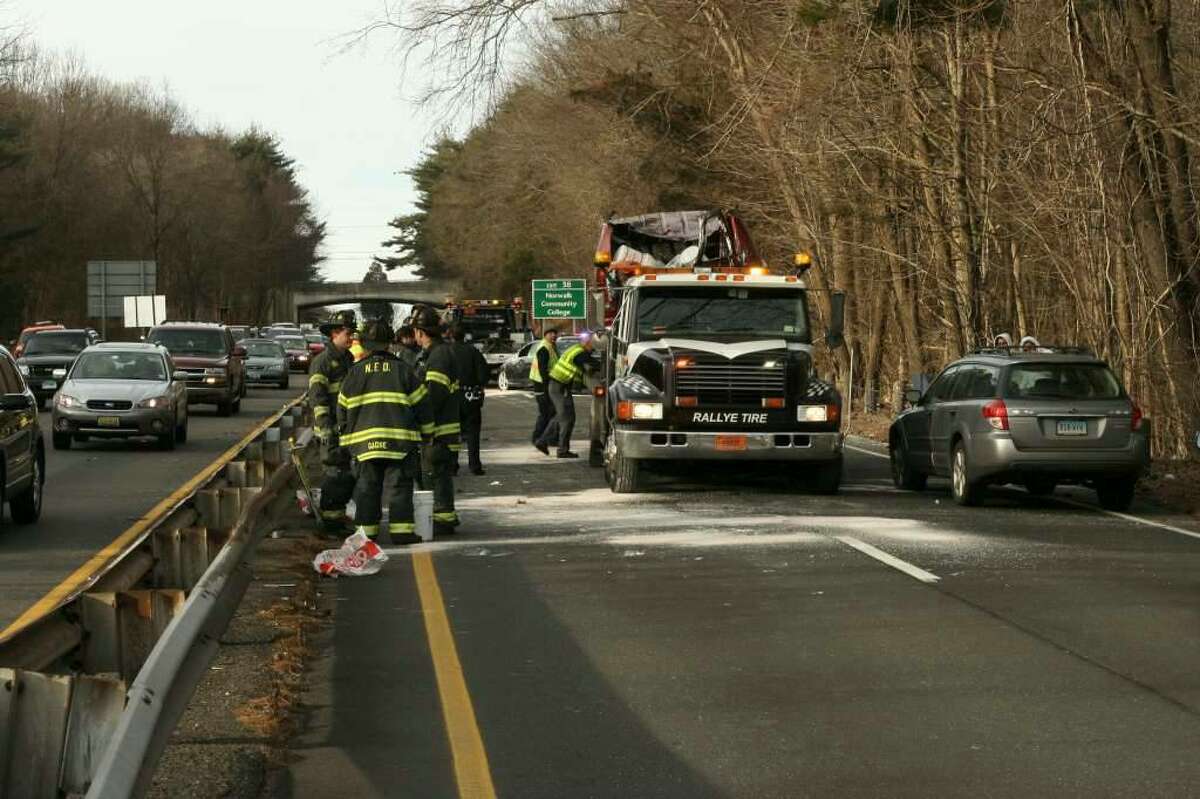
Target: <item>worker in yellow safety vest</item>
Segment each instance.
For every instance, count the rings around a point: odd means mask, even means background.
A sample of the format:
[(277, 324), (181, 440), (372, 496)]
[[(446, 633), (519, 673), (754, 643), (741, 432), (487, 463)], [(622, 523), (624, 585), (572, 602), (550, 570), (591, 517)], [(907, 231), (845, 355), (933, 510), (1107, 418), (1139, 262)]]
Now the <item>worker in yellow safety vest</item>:
[[(584, 370), (591, 367), (589, 360), (594, 345), (593, 334), (585, 329), (579, 335), (579, 342), (566, 350), (555, 362), (549, 373), (549, 395), (555, 409), (555, 417), (551, 425), (557, 425), (557, 458), (579, 458), (578, 454), (570, 451), (570, 442), (575, 422), (575, 411), (572, 393), (573, 386), (582, 379)], [(548, 454), (548, 446), (552, 432), (549, 426), (535, 445), (543, 454)]]
[[(549, 375), (558, 359), (557, 342), (559, 331), (553, 327), (548, 327), (544, 330), (542, 339), (534, 346), (530, 372), (538, 413), (530, 442), (536, 447), (555, 416), (555, 410), (549, 395)], [(548, 454), (548, 449), (544, 443), (539, 449)], [(546, 437), (557, 441), (557, 435)]]
[(356, 318), (353, 311), (340, 311), (331, 315), (327, 322), (320, 325), (320, 330), (331, 342), (310, 364), (307, 400), (313, 414), (313, 428), (321, 446), (321, 461), (324, 471), (321, 487), (318, 511), (323, 531), (330, 534), (344, 532), (346, 507), (353, 494), (355, 482), (348, 453), (342, 448), (336, 429), (337, 402), (342, 383), (354, 362), (350, 350), (356, 327)]

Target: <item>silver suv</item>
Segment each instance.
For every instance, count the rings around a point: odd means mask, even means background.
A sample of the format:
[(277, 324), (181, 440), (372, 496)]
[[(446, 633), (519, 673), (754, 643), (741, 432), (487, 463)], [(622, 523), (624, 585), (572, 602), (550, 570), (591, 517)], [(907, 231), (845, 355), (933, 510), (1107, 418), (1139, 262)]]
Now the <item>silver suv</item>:
[(950, 476), (953, 498), (961, 505), (979, 504), (986, 484), (1018, 483), (1034, 495), (1049, 495), (1059, 483), (1087, 483), (1094, 487), (1103, 508), (1124, 511), (1131, 503), (1136, 482), (1150, 462), (1149, 423), (1105, 363), (1082, 349), (1042, 347), (1032, 353), (1006, 349), (980, 350), (947, 366), (923, 394), (910, 389), (905, 398), (912, 404), (893, 420), (888, 437), (893, 479), (898, 489), (923, 490), (929, 475)]

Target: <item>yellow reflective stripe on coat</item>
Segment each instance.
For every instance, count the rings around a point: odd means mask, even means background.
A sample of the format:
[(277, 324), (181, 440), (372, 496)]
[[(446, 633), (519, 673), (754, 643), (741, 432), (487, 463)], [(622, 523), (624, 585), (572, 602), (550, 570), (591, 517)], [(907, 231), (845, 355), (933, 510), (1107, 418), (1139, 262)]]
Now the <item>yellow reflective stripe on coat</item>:
[(312, 408), (314, 417), (320, 417), (329, 414), (329, 408), (323, 405)]
[(438, 436), (461, 432), (461, 423), (457, 422), (434, 426), (432, 431), (433, 435)]
[(409, 522), (402, 522), (398, 523), (389, 523), (388, 528), (388, 532), (391, 534), (396, 534), (411, 533), (415, 531), (415, 523)]
[(339, 442), (343, 446), (348, 446), (370, 440), (387, 440), (420, 441), (420, 433), (416, 430), (397, 428), (374, 427), (342, 435)]
[(428, 396), (428, 388), (422, 383), (418, 388), (409, 395), (410, 402), (413, 404), (417, 404)]
[(341, 393), (338, 398), (339, 405), (344, 408), (353, 408), (368, 404), (393, 403), (411, 405), (413, 401), (410, 395), (400, 392), (375, 391), (351, 397)]
[(340, 380), (336, 382), (331, 382), (329, 385), (329, 389), (331, 393), (339, 392), (342, 384)]
[(330, 381), (326, 375), (318, 372), (310, 375), (309, 380), (309, 387), (319, 384), (323, 384), (328, 385)]
[(429, 423), (422, 424), (421, 431), (424, 435), (433, 436), (435, 428), (434, 424), (431, 422)]
[(449, 377), (449, 376), (439, 371), (430, 370), (426, 372), (426, 382), (431, 381), (439, 383), (443, 385), (452, 391), (455, 389), (455, 384)]
[(356, 460), (360, 462), (377, 459), (404, 460), (407, 456), (406, 452), (386, 450), (373, 450), (357, 455)]

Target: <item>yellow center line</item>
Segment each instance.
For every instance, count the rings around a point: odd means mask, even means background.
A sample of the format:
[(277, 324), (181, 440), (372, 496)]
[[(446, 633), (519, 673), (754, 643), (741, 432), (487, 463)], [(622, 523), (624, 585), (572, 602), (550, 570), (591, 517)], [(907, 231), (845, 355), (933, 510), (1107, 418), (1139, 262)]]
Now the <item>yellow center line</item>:
[(418, 589), (447, 732), (451, 747), (458, 793), (462, 799), (495, 799), (496, 794), (487, 757), (467, 687), (430, 552), (417, 552), (411, 556)]
[(4, 642), (57, 608), (77, 593), (97, 580), (104, 572), (109, 563), (140, 542), (146, 531), (182, 503), (218, 472), (285, 413), (297, 401), (291, 401), (279, 411), (257, 426), (218, 458), (143, 515), (137, 521), (31, 606), (0, 634), (0, 642)]

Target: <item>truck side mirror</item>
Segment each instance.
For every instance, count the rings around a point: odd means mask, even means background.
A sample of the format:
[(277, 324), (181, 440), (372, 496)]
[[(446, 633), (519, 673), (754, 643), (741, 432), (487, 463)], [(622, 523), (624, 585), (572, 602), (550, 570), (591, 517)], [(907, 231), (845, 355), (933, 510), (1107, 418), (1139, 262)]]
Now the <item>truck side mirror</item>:
[(831, 293), (831, 319), (826, 334), (826, 344), (832, 348), (840, 347), (844, 342), (844, 327), (845, 293), (839, 291)]

